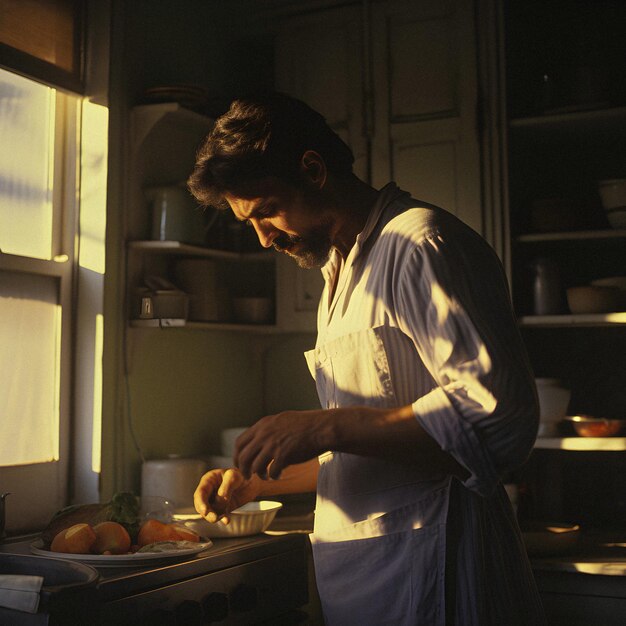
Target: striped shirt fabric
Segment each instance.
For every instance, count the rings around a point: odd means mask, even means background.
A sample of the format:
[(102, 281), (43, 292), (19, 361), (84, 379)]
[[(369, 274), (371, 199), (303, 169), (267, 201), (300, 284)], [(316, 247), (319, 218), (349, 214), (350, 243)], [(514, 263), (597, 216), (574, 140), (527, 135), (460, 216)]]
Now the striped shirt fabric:
[[(445, 210), (413, 199), (392, 183), (383, 188), (365, 226), (345, 262), (335, 253), (323, 269), (326, 284), (318, 309), (318, 336), (315, 348), (305, 355), (324, 408), (364, 405), (383, 408), (410, 404), (421, 426), (468, 471), (464, 482), (415, 463), (415, 467), (331, 451), (321, 456), (313, 547), (322, 603), (328, 624), (377, 623), (474, 626), (532, 626), (545, 624), (541, 604), (513, 511), (500, 478), (521, 465), (530, 453), (537, 432), (538, 420), (534, 381), (513, 315), (505, 276), (496, 254), (480, 236)], [(378, 541), (387, 574), (381, 580), (366, 568), (378, 548)], [(332, 299), (328, 286), (337, 282)]]

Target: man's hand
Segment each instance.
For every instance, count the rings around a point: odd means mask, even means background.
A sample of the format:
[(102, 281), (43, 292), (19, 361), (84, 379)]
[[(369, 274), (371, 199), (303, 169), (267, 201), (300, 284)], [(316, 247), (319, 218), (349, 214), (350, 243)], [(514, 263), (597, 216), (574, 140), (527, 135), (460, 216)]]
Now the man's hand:
[(328, 449), (328, 444), (331, 440), (330, 433), (332, 424), (327, 411), (317, 410), (309, 411), (288, 411), (262, 418), (237, 438), (235, 449), (234, 462), (245, 478), (250, 478), (256, 474), (261, 478), (278, 479), (285, 467), (311, 460)]
[(358, 406), (304, 411), (288, 411), (262, 418), (237, 438), (235, 447), (234, 462), (245, 478), (272, 479), (264, 484), (264, 493), (278, 479), (286, 468), (295, 464), (303, 464), (328, 451), (342, 452), (385, 459), (397, 463), (405, 463), (423, 468), (425, 477), (446, 472), (466, 479), (468, 472), (427, 433), (415, 418), (411, 404), (406, 406), (384, 409)]
[(260, 492), (259, 480), (255, 477), (249, 480), (245, 479), (239, 470), (233, 469), (218, 469), (212, 470), (203, 475), (194, 493), (194, 504), (196, 511), (208, 521), (213, 523), (221, 519), (226, 525), (229, 521), (229, 513), (233, 510), (256, 498)]

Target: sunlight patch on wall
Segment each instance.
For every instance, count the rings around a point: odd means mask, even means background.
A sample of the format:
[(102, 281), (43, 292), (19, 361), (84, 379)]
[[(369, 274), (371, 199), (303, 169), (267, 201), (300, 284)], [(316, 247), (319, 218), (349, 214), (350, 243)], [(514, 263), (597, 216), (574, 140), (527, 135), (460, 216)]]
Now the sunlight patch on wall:
[(105, 241), (107, 186), (107, 171), (108, 111), (106, 107), (89, 102), (85, 100), (82, 108), (81, 175), (80, 266), (101, 274), (105, 273)]
[(103, 346), (103, 315), (99, 314), (96, 317), (96, 323), (94, 353), (94, 392), (93, 407), (92, 430), (92, 472), (101, 473), (101, 445), (102, 423), (102, 368)]

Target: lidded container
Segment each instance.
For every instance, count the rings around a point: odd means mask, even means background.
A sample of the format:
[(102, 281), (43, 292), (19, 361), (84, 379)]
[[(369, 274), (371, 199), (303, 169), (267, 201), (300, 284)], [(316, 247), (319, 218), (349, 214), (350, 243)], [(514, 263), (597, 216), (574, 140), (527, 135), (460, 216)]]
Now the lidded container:
[(560, 273), (557, 265), (552, 259), (542, 257), (534, 260), (531, 266), (533, 273), (533, 282), (532, 286), (533, 294), (533, 313), (536, 315), (550, 315), (562, 313), (563, 309), (563, 291), (561, 286)]
[(163, 186), (148, 188), (145, 193), (151, 207), (152, 221), (151, 239), (159, 241), (176, 241), (189, 244), (200, 245), (204, 244), (207, 232), (215, 218), (216, 214), (214, 210), (204, 209), (197, 204), (189, 192), (181, 186)]

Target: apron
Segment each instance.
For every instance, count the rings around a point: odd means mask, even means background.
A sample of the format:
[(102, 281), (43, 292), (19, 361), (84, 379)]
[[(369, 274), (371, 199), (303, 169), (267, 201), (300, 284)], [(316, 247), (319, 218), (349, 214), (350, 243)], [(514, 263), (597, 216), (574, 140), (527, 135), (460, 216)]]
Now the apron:
[[(428, 475), (399, 463), (344, 453), (328, 452), (320, 456), (314, 532), (311, 536), (317, 584), (326, 624), (339, 626), (390, 624), (412, 626), (445, 625), (445, 573), (446, 523), (450, 477), (437, 474)], [(364, 405), (382, 408), (398, 405), (385, 346), (399, 329), (380, 325), (341, 336), (304, 354), (315, 381), (320, 401), (327, 408)]]

